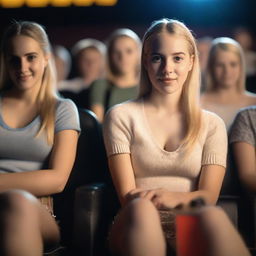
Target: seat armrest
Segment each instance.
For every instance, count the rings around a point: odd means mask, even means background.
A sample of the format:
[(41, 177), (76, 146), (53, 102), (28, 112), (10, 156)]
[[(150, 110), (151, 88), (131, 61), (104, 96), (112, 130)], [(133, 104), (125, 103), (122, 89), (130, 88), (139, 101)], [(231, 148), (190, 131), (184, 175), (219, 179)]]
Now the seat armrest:
[(77, 188), (75, 192), (74, 213), (73, 239), (73, 251), (81, 253), (84, 255), (93, 256), (96, 249), (96, 246), (99, 240), (98, 236), (100, 232), (101, 215), (102, 211), (104, 190), (106, 186), (104, 183), (96, 183), (82, 186)]
[(251, 193), (247, 192), (244, 196), (242, 204), (242, 212), (241, 212), (243, 231), (245, 239), (249, 248), (253, 248), (256, 252), (256, 196)]

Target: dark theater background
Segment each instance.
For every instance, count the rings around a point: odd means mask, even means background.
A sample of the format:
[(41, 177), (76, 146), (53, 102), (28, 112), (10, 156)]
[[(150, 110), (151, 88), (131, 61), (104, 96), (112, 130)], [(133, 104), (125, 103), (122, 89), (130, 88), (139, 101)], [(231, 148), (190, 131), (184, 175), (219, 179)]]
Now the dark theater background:
[[(153, 21), (162, 18), (170, 18), (177, 19), (183, 22), (193, 31), (196, 38), (201, 38), (208, 37), (212, 38), (219, 37), (232, 37), (236, 28), (243, 27), (249, 29), (253, 36), (253, 49), (256, 53), (256, 0), (0, 0), (0, 40), (6, 27), (12, 20), (25, 20), (37, 22), (44, 26), (48, 35), (52, 45), (64, 45), (69, 51), (79, 39), (94, 38), (105, 42), (113, 31), (118, 28), (129, 28), (134, 31), (142, 38), (145, 31)], [(96, 133), (97, 140), (101, 137), (99, 126), (97, 122), (89, 127), (88, 140), (86, 131), (81, 144), (86, 141), (86, 145), (81, 147), (80, 152), (85, 149), (85, 152), (80, 153), (80, 157), (88, 170), (88, 178), (86, 171), (81, 175), (82, 179), (77, 183), (91, 180), (90, 168), (95, 169), (94, 164), (96, 161), (100, 164), (104, 165), (104, 161), (98, 160), (98, 148), (104, 152), (104, 147), (103, 140), (98, 143), (94, 141)], [(67, 239), (65, 233), (62, 240), (68, 240), (71, 233), (69, 231), (71, 222), (69, 215), (72, 210), (73, 203), (73, 199), (62, 206), (56, 215), (62, 211), (64, 216), (67, 209), (67, 218), (60, 215), (65, 226), (67, 221), (67, 226), (63, 233), (67, 232)], [(252, 84), (251, 91), (256, 92), (255, 84), (256, 78), (256, 74), (248, 85)], [(92, 173), (92, 180), (100, 172), (106, 171), (103, 167)], [(79, 175), (74, 171), (74, 185), (80, 179)], [(75, 74), (74, 67), (71, 67), (71, 71), (68, 78), (74, 78)], [(232, 182), (227, 181), (228, 186), (232, 186), (233, 179), (231, 175), (227, 176)], [(256, 230), (256, 221), (252, 225), (247, 228)], [(252, 236), (256, 245), (256, 231)], [(71, 94), (76, 99), (80, 98), (75, 93)], [(251, 240), (249, 233), (246, 228), (245, 233)], [(70, 187), (74, 190), (72, 179)], [(109, 97), (108, 90), (105, 97)], [(112, 211), (111, 204), (108, 211)], [(235, 190), (236, 188), (237, 183), (234, 183)], [(256, 208), (253, 203), (254, 212)], [(97, 132), (90, 133), (92, 130)], [(94, 128), (97, 123), (97, 129)], [(86, 169), (81, 168), (83, 172)], [(62, 4), (67, 6), (59, 6)], [(76, 167), (78, 171), (80, 167)]]
[[(153, 20), (164, 17), (179, 19), (187, 24), (194, 32), (196, 37), (207, 36), (230, 36), (234, 28), (238, 26), (245, 26), (255, 31), (256, 23), (256, 0), (110, 0), (106, 1), (88, 0), (57, 0), (53, 1), (47, 0), (32, 0), (28, 1), (24, 0), (0, 0), (0, 37), (4, 28), (12, 19), (19, 20), (29, 20), (36, 21), (45, 26), (50, 37), (51, 42), (57, 44), (61, 44), (69, 48), (78, 40), (82, 38), (91, 37), (102, 40), (105, 40), (111, 31), (116, 28), (123, 27), (127, 27), (132, 29), (142, 36), (146, 28)], [(11, 4), (16, 2), (21, 4), (21, 8), (3, 8), (4, 3)], [(52, 6), (51, 2), (63, 2), (70, 3), (68, 7), (56, 7)], [(46, 7), (28, 7), (28, 3), (33, 3), (37, 4), (44, 3), (48, 3)], [(114, 6), (99, 6), (111, 1)], [(87, 6), (76, 6), (74, 3), (87, 4)]]

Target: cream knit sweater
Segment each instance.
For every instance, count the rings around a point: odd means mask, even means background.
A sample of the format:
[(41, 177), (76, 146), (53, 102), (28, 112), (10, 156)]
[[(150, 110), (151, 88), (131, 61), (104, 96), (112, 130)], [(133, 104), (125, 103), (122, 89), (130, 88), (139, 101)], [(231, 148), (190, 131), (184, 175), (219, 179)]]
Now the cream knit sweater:
[(174, 192), (188, 192), (196, 190), (202, 165), (220, 165), (226, 167), (227, 145), (227, 133), (223, 120), (213, 113), (203, 110), (202, 115), (202, 127), (199, 139), (190, 154), (185, 155), (181, 144), (175, 151), (170, 152), (166, 151), (159, 146), (153, 137), (144, 112), (144, 105), (142, 100), (130, 101), (115, 106), (109, 110), (105, 117), (103, 128), (105, 145), (108, 157), (114, 154), (131, 154), (131, 159), (137, 187), (147, 189), (164, 188)]

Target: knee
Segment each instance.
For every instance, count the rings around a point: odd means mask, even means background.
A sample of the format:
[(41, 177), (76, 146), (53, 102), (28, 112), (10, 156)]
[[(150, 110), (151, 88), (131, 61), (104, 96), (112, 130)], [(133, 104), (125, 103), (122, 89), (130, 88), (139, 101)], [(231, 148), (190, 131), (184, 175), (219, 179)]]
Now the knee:
[(204, 229), (209, 230), (214, 230), (215, 227), (221, 223), (225, 223), (229, 221), (227, 216), (223, 210), (219, 207), (213, 206), (208, 206), (210, 207), (206, 207), (202, 208), (202, 210), (198, 212), (198, 216), (201, 224)]
[(126, 214), (128, 215), (127, 218), (128, 219), (130, 224), (139, 225), (149, 224), (156, 223), (160, 223), (160, 218), (157, 210), (153, 203), (150, 200), (146, 199), (141, 198), (133, 200), (129, 205), (128, 205)]
[(3, 218), (6, 214), (9, 216), (14, 215), (12, 214), (18, 215), (20, 216), (29, 214), (31, 215), (35, 209), (35, 204), (37, 203), (37, 199), (34, 196), (29, 193), (25, 191), (19, 190), (12, 190), (0, 194), (0, 203), (1, 207), (0, 208), (0, 212)]

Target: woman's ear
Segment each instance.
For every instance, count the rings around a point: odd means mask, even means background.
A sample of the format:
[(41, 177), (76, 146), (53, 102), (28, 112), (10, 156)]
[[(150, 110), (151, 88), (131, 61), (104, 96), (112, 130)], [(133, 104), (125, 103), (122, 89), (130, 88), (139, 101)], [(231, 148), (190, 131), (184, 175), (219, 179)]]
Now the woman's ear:
[(191, 55), (190, 58), (189, 71), (191, 71), (193, 67), (194, 63), (194, 58), (195, 60), (194, 55)]
[(47, 54), (46, 54), (44, 58), (45, 58), (45, 68), (48, 64), (49, 59), (52, 57), (52, 56), (53, 55), (49, 53)]

